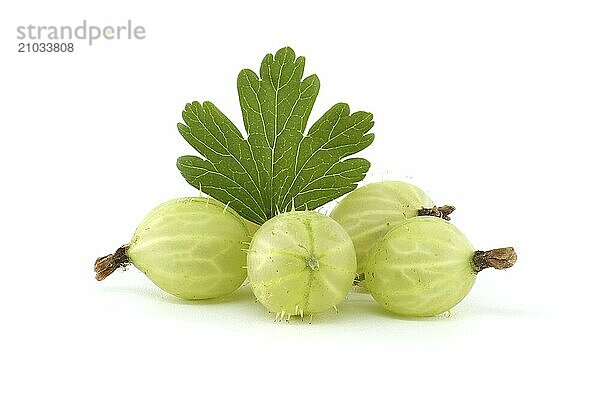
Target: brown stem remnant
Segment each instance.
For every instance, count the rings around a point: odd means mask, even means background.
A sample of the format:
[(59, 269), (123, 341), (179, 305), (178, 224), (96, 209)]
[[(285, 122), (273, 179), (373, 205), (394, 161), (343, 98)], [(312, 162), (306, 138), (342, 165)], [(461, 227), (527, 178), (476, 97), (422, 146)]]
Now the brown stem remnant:
[(365, 280), (365, 273), (363, 272), (364, 273), (357, 274), (354, 279), (353, 284), (359, 286), (357, 285), (361, 285)]
[(517, 255), (513, 247), (508, 247), (504, 248), (500, 248), (487, 251), (475, 251), (472, 259), (474, 264), (474, 268), (477, 273), (484, 269), (492, 267), (491, 268), (502, 270), (512, 267), (515, 263), (517, 259)]
[(432, 216), (441, 218), (448, 221), (450, 220), (449, 214), (455, 211), (455, 207), (450, 205), (446, 205), (439, 207), (435, 206), (431, 208), (421, 208), (418, 212), (418, 216)]
[(130, 263), (127, 255), (128, 245), (123, 245), (112, 254), (102, 257), (97, 258), (94, 265), (94, 270), (96, 274), (96, 280), (101, 281), (103, 280), (111, 274), (118, 268), (124, 268)]

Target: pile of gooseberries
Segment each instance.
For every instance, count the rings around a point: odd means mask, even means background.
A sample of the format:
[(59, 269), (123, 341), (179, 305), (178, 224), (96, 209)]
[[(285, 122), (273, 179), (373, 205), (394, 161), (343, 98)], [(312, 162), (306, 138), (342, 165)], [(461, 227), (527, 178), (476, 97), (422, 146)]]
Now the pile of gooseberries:
[(514, 265), (517, 256), (512, 246), (486, 251), (477, 251), (466, 238), (449, 220), (454, 207), (446, 206), (436, 207), (426, 193), (412, 184), (396, 181), (385, 181), (366, 185), (353, 191), (338, 203), (329, 216), (316, 211), (290, 211), (281, 213), (258, 227), (241, 217), (229, 207), (209, 197), (180, 198), (163, 203), (151, 211), (137, 228), (130, 242), (110, 255), (98, 258), (95, 264), (96, 279), (103, 280), (117, 269), (133, 264), (162, 290), (183, 299), (196, 300), (224, 297), (236, 290), (247, 280), (257, 300), (279, 320), (289, 320), (293, 317), (305, 318), (336, 307), (355, 288), (357, 292), (372, 296), (382, 307), (395, 314), (408, 317), (430, 317), (449, 311), (469, 293), (479, 272), (487, 268), (502, 270)]

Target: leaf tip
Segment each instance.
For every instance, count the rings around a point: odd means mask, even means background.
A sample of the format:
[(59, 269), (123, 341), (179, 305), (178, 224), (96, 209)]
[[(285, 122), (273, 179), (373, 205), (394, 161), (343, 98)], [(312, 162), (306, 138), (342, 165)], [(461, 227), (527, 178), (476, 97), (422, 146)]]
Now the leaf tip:
[[(275, 57), (275, 59), (281, 62), (287, 62), (296, 60), (296, 54), (294, 50), (289, 46), (284, 46), (276, 52)], [(303, 57), (298, 57), (301, 58), (305, 58)]]

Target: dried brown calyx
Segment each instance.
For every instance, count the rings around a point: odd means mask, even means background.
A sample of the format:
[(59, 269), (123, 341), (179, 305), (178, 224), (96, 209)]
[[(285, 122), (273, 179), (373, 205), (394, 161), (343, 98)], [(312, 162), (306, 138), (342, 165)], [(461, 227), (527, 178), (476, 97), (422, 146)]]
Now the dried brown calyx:
[(418, 216), (432, 216), (441, 218), (448, 221), (450, 220), (449, 214), (455, 211), (455, 207), (450, 205), (446, 205), (439, 207), (435, 206), (431, 208), (421, 208), (418, 212)]
[(116, 269), (120, 268), (124, 268), (130, 263), (127, 254), (128, 245), (123, 245), (112, 254), (102, 257), (97, 258), (94, 265), (94, 271), (96, 274), (96, 280), (101, 281), (113, 273)]
[(473, 258), (474, 268), (477, 273), (484, 269), (491, 268), (502, 270), (512, 267), (515, 263), (517, 259), (517, 255), (515, 249), (512, 247), (507, 247), (503, 248), (500, 248), (487, 251), (475, 251)]

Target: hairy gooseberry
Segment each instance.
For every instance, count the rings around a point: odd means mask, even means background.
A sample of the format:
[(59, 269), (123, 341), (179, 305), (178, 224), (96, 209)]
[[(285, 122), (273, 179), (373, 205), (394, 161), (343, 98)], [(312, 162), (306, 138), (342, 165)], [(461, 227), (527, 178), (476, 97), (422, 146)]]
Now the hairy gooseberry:
[(121, 247), (113, 254), (97, 259), (95, 264), (96, 280), (103, 280), (118, 268), (132, 264), (147, 275), (158, 287), (171, 294), (184, 299), (205, 299), (223, 296), (236, 290), (243, 282), (246, 277), (244, 244), (249, 240), (249, 232), (241, 218), (232, 210), (214, 199), (198, 197), (191, 197), (172, 200), (159, 205), (148, 214), (136, 230), (129, 244)]
[(356, 258), (351, 239), (341, 226), (332, 219), (315, 211), (291, 211), (279, 215), (265, 222), (254, 235), (249, 248), (247, 269), (250, 285), (257, 299), (270, 311), (276, 313), (279, 319), (296, 315), (311, 315), (332, 308), (346, 297), (352, 285), (356, 271)]
[(388, 233), (372, 249), (365, 267), (365, 278), (368, 289), (377, 302), (390, 311), (405, 316), (433, 316), (449, 310), (457, 304), (467, 295), (474, 283), (477, 273), (486, 268), (505, 269), (513, 266), (516, 261), (516, 253), (512, 247), (503, 248), (487, 251), (476, 251), (462, 233), (450, 223), (440, 218), (420, 216), (406, 220)]
[(421, 215), (431, 215), (449, 219), (448, 215), (455, 209), (451, 206), (435, 207), (428, 195), (423, 191), (414, 185), (399, 181), (384, 181), (368, 184), (353, 191), (340, 201), (332, 211), (331, 217), (339, 223), (348, 233), (355, 247), (357, 259), (357, 273), (362, 274), (368, 254), (374, 244), (392, 229), (407, 219)]

